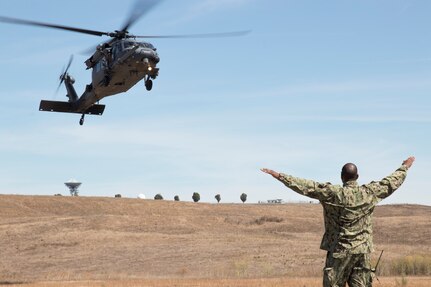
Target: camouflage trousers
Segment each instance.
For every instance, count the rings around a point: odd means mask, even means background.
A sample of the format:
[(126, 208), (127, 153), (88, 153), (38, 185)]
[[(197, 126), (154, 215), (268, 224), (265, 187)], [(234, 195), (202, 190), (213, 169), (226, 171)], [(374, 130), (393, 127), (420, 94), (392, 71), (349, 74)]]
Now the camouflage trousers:
[(370, 263), (370, 254), (334, 254), (328, 251), (327, 255), (323, 278), (323, 287), (345, 287), (347, 282), (349, 287), (372, 287), (372, 275)]

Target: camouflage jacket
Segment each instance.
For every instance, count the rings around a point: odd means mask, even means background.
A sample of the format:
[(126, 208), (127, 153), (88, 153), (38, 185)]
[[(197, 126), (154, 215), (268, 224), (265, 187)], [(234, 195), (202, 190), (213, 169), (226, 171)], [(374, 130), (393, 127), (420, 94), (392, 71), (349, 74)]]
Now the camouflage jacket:
[(395, 171), (395, 172), (378, 182), (373, 182), (359, 186), (356, 181), (350, 181), (341, 186), (328, 183), (320, 183), (310, 180), (294, 177), (286, 174), (280, 173), (279, 180), (289, 188), (300, 194), (319, 200), (323, 206), (324, 216), (325, 231), (320, 248), (332, 252), (335, 256), (347, 253), (354, 254), (363, 254), (373, 252), (373, 247), (372, 236), (373, 232), (372, 227), (372, 215), (375, 205), (383, 199), (387, 197), (400, 187), (407, 175), (407, 167), (403, 165)]

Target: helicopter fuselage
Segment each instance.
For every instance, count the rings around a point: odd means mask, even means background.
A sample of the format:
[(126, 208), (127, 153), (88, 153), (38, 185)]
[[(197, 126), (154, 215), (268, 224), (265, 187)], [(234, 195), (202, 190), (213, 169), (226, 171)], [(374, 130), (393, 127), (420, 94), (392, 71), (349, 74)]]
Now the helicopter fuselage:
[(153, 45), (147, 42), (138, 42), (130, 38), (118, 39), (99, 45), (91, 57), (85, 61), (88, 69), (92, 69), (92, 82), (86, 86), (85, 90), (82, 95), (78, 97), (73, 85), (75, 81), (73, 77), (67, 73), (67, 69), (61, 76), (60, 79), (65, 85), (67, 92), (68, 102), (45, 101), (42, 99), (39, 110), (46, 111), (76, 113), (82, 114), (80, 124), (83, 124), (85, 114), (102, 114), (105, 106), (96, 104), (103, 98), (128, 91), (131, 88), (140, 81), (144, 79), (146, 88), (148, 91), (152, 89), (152, 80), (158, 76), (159, 69), (157, 65), (160, 59)]
[[(80, 109), (84, 110), (96, 102), (105, 97), (128, 91), (131, 88), (137, 83), (143, 79), (147, 82), (157, 77), (159, 69), (157, 65), (160, 59), (153, 45), (146, 42), (138, 42), (132, 39), (119, 39), (110, 44), (105, 44), (98, 46), (95, 53), (86, 61), (87, 69), (92, 69), (92, 80), (91, 87), (87, 86), (86, 91), (87, 94), (85, 102), (88, 103), (80, 105)], [(95, 95), (88, 95), (89, 92)]]

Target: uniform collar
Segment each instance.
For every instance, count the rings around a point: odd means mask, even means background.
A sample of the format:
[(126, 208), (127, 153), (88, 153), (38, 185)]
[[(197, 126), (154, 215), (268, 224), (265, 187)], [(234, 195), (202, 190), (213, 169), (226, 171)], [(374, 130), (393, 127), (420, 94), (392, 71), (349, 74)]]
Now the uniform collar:
[(353, 180), (349, 181), (343, 184), (344, 187), (353, 187), (358, 186), (358, 184), (356, 180)]

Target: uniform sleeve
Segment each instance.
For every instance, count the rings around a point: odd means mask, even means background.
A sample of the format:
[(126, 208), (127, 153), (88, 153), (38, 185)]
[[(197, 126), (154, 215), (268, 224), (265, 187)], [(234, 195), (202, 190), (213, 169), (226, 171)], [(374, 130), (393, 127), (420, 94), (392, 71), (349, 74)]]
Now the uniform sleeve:
[(286, 186), (296, 192), (302, 195), (321, 201), (327, 201), (333, 196), (334, 192), (331, 187), (333, 186), (329, 183), (320, 183), (310, 180), (294, 177), (286, 174), (280, 173), (279, 181), (280, 181)]
[(376, 197), (381, 200), (389, 196), (402, 185), (407, 175), (408, 168), (404, 165), (403, 165), (390, 175), (378, 182), (372, 182), (366, 186), (371, 192)]

